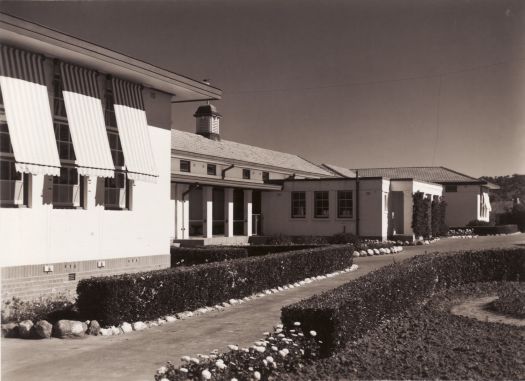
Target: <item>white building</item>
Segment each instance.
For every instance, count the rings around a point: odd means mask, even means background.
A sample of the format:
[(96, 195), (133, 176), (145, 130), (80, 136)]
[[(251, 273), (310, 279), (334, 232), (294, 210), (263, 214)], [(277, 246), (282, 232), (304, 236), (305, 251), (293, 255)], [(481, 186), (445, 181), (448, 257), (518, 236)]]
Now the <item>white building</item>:
[(44, 27), (0, 13), (1, 58), (0, 63), (0, 228), (0, 259), (3, 299), (13, 296), (28, 298), (43, 294), (74, 290), (79, 278), (95, 275), (112, 274), (167, 267), (170, 263), (170, 186), (171, 102), (220, 99), (221, 91), (207, 85)]

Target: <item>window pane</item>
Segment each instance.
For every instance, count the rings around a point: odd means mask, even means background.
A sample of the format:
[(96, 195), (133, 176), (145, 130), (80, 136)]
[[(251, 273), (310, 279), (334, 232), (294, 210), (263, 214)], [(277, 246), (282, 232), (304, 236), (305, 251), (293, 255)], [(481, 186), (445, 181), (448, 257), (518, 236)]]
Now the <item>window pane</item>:
[(329, 209), (328, 192), (324, 191), (322, 192), (315, 192), (314, 195), (314, 202), (315, 206), (314, 215), (317, 218), (328, 218), (329, 216)]
[(292, 192), (291, 196), (292, 200), (292, 218), (304, 218), (306, 215), (306, 201), (305, 192)]

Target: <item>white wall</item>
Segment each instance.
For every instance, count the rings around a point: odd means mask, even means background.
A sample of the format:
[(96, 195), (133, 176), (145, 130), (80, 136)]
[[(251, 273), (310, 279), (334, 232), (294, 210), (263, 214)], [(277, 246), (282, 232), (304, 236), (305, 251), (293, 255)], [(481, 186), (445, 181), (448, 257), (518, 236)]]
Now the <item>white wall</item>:
[[(458, 227), (465, 226), (469, 221), (477, 219), (487, 221), (489, 220), (489, 216), (480, 216), (480, 185), (457, 185), (457, 192), (444, 192), (444, 198), (447, 203), (446, 220), (447, 225), (451, 227)], [(484, 192), (488, 192), (485, 189)]]
[[(32, 176), (31, 208), (0, 208), (0, 237), (1, 247), (0, 266), (12, 266), (86, 260), (169, 254), (169, 239), (173, 229), (173, 206), (170, 200), (170, 149), (171, 139), (170, 124), (163, 112), (158, 112), (164, 108), (156, 102), (161, 102), (169, 109), (169, 96), (158, 92), (153, 101), (150, 93), (144, 95), (149, 120), (154, 119), (165, 126), (159, 127), (149, 127), (150, 136), (158, 172), (160, 176), (156, 184), (135, 181), (132, 200), (132, 210), (128, 211), (105, 210), (102, 205), (96, 205), (95, 198), (97, 187), (97, 178), (88, 178), (87, 209), (55, 209), (49, 204), (43, 204), (42, 197), (44, 190), (44, 176)], [(152, 104), (156, 104), (156, 108), (151, 108)]]
[[(265, 235), (331, 235), (343, 232), (356, 234), (356, 185), (354, 179), (343, 179), (339, 180), (286, 181), (282, 192), (262, 191), (263, 230)], [(362, 179), (360, 183), (360, 234), (364, 236), (386, 237), (387, 221), (386, 217), (388, 213), (384, 212), (382, 201), (383, 194), (388, 192), (389, 181), (378, 179)], [(337, 218), (337, 194), (337, 190), (353, 190), (353, 199), (354, 205), (352, 218)], [(329, 218), (314, 218), (314, 191), (329, 191)], [(293, 191), (306, 191), (306, 218), (291, 218), (291, 195)]]

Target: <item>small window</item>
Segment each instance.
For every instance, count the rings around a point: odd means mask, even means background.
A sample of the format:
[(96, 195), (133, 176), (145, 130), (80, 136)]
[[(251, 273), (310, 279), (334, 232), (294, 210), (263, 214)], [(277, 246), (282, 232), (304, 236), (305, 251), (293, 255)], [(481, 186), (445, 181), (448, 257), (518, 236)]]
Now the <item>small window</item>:
[(191, 169), (190, 165), (190, 161), (186, 160), (180, 160), (180, 172), (190, 172)]
[(306, 214), (306, 201), (305, 192), (292, 192), (291, 195), (291, 217), (294, 218), (305, 218)]
[(270, 178), (269, 173), (270, 172), (264, 171), (262, 173), (262, 178), (264, 183), (265, 183), (269, 182)]
[(0, 160), (0, 207), (13, 207), (28, 206), (29, 174), (22, 174), (16, 171), (14, 160)]
[(216, 165), (214, 164), (207, 164), (207, 174), (210, 175), (215, 176), (216, 174)]
[(314, 218), (329, 218), (329, 191), (320, 191), (318, 192), (314, 192)]
[(338, 196), (338, 218), (353, 218), (353, 191), (338, 191), (337, 198)]
[(105, 178), (105, 186), (104, 203), (105, 209), (114, 210), (129, 210), (130, 206), (132, 186), (131, 180), (128, 179), (126, 172), (116, 171), (114, 178)]
[(53, 176), (53, 208), (77, 208), (84, 207), (84, 195), (85, 181), (84, 176), (79, 176), (76, 168), (72, 167), (62, 167), (60, 170), (60, 176)]
[(243, 169), (242, 176), (243, 174), (243, 179), (250, 179), (251, 177), (251, 173), (250, 169)]
[(445, 185), (445, 192), (457, 192), (457, 185)]
[(57, 147), (58, 148), (59, 158), (62, 160), (69, 160), (73, 161), (76, 160), (76, 157), (70, 132), (67, 122), (54, 122), (54, 129)]

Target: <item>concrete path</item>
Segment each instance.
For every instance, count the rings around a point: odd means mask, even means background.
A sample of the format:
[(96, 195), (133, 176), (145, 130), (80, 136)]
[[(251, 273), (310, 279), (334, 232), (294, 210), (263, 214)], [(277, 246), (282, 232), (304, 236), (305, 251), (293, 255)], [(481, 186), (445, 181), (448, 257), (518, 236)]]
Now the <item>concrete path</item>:
[(24, 380), (54, 381), (67, 380), (83, 381), (88, 380), (152, 380), (156, 369), (168, 361), (178, 363), (181, 356), (186, 355), (206, 354), (216, 348), (222, 351), (227, 351), (226, 345), (233, 344), (248, 346), (261, 337), (264, 331), (270, 331), (279, 320), (281, 307), (338, 286), (395, 261), (399, 261), (418, 254), (428, 252), (497, 247), (507, 247), (517, 245), (525, 246), (525, 234), (495, 237), (485, 237), (469, 240), (446, 239), (429, 246), (408, 247), (400, 254), (358, 258), (355, 262), (360, 266), (357, 271), (314, 282), (298, 288), (288, 290), (232, 307), (222, 312), (214, 312), (139, 332), (133, 332), (125, 335), (112, 337), (91, 337), (75, 340), (67, 340), (53, 339), (38, 341), (15, 339), (3, 339), (1, 343), (1, 373), (3, 381)]

